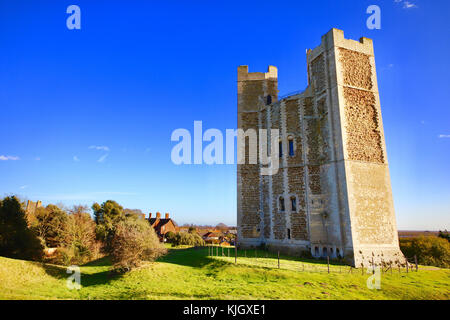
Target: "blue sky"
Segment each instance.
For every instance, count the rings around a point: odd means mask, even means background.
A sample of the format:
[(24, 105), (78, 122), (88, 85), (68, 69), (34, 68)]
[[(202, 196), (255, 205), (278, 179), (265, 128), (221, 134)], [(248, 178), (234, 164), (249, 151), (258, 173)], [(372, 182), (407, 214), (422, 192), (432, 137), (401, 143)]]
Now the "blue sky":
[[(175, 143), (169, 141), (173, 130), (179, 128), (193, 129), (193, 120), (202, 120), (204, 129), (215, 128), (223, 130), (236, 127), (236, 70), (239, 65), (249, 65), (250, 71), (266, 71), (269, 64), (278, 66), (280, 94), (306, 88), (306, 49), (319, 46), (321, 36), (333, 27), (344, 30), (346, 38), (359, 39), (362, 35), (374, 40), (379, 89), (398, 227), (402, 229), (450, 229), (450, 153), (449, 22), (450, 2), (417, 0), (405, 1), (211, 1), (47, 1), (0, 0), (0, 195), (15, 194), (45, 203), (88, 204), (114, 199), (126, 207), (140, 209), (146, 212), (170, 212), (177, 223), (236, 223), (236, 167), (232, 165), (174, 165), (169, 156)], [(81, 30), (68, 30), (66, 26), (66, 7), (76, 3), (81, 9)], [(381, 7), (381, 30), (368, 30), (366, 9), (371, 3)]]

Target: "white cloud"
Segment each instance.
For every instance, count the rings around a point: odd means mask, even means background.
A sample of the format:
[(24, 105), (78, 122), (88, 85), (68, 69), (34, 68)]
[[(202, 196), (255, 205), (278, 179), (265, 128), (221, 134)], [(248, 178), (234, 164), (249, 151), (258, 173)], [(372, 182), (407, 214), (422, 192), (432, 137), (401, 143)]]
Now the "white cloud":
[(8, 156), (0, 155), (0, 161), (6, 161), (10, 160), (15, 161), (15, 160), (19, 160), (21, 159), (17, 156)]
[(79, 162), (81, 160), (76, 156), (74, 156), (73, 159), (75, 162)]
[[(415, 4), (409, 1), (404, 1), (403, 4), (403, 8), (406, 9), (417, 8), (419, 7)], [(402, 3), (403, 0), (394, 0), (395, 3), (400, 3), (398, 4)]]
[(450, 138), (450, 134), (441, 134), (437, 137), (442, 138)]
[(101, 162), (100, 163), (104, 162), (106, 158), (108, 155), (109, 154), (106, 154), (104, 155), (97, 160), (97, 162)]
[(28, 185), (24, 185), (19, 187), (21, 188), (19, 189), (24, 189), (28, 188)]
[(108, 151), (110, 150), (108, 146), (98, 146), (92, 145), (88, 147), (90, 148), (88, 149), (92, 149), (99, 150)]
[(416, 8), (419, 7), (415, 4), (408, 1), (405, 1), (403, 5), (404, 10), (405, 9)]

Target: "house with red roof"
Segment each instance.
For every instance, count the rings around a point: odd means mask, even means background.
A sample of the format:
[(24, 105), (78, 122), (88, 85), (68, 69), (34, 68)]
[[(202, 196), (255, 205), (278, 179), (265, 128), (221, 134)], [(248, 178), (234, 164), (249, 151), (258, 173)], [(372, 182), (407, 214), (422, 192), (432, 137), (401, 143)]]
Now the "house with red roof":
[(177, 226), (175, 222), (169, 217), (169, 213), (165, 213), (165, 218), (161, 218), (161, 216), (160, 212), (156, 212), (156, 217), (152, 218), (152, 213), (149, 214), (149, 219), (148, 219), (151, 226), (153, 227), (161, 242), (164, 242), (166, 233), (170, 232), (177, 232)]

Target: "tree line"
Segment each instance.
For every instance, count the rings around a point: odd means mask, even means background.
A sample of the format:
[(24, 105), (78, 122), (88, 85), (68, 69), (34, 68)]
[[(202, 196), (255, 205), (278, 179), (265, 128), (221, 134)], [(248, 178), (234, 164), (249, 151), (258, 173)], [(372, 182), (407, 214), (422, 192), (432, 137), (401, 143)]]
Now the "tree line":
[[(9, 196), (0, 200), (0, 256), (13, 258), (48, 262), (66, 265), (80, 265), (107, 255), (111, 257), (114, 270), (121, 272), (128, 271), (140, 265), (142, 261), (153, 261), (158, 257), (166, 252), (153, 229), (137, 210), (126, 209), (111, 199), (100, 204), (94, 203), (92, 207), (94, 218), (90, 215), (88, 206), (76, 205), (70, 208), (50, 204), (45, 207), (40, 207), (32, 212), (25, 213), (25, 203), (20, 201), (17, 196)], [(49, 251), (53, 254), (46, 255)]]

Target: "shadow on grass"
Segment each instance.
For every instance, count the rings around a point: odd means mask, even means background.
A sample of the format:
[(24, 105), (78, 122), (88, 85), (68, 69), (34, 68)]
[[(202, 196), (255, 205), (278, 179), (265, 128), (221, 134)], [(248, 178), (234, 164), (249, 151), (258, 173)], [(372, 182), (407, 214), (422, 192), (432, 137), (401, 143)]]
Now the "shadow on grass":
[[(113, 272), (108, 268), (108, 270), (104, 270), (103, 268), (97, 272), (87, 273), (81, 269), (81, 283), (83, 287), (107, 284), (112, 281), (121, 278), (124, 274), (118, 274)], [(67, 272), (69, 266), (64, 266), (49, 264), (42, 263), (42, 266), (46, 273), (54, 278), (59, 279), (68, 279), (73, 272)], [(92, 261), (81, 266), (82, 267), (110, 267), (111, 265), (111, 261), (109, 257), (105, 257)]]
[(91, 261), (83, 265), (83, 267), (85, 266), (89, 267), (93, 267), (110, 266), (112, 265), (111, 258), (108, 256), (104, 257), (103, 257), (96, 260)]
[(157, 260), (158, 262), (162, 262), (192, 267), (199, 268), (203, 268), (207, 267), (216, 268), (229, 264), (228, 262), (216, 260), (208, 256), (208, 248), (184, 248), (182, 249), (169, 249), (168, 254), (162, 257)]
[[(223, 256), (231, 258), (233, 260), (219, 260), (207, 255), (212, 252), (207, 248), (194, 248), (175, 248), (169, 249), (169, 253), (165, 256), (160, 258), (158, 261), (192, 267), (199, 268), (209, 268), (211, 269), (224, 267), (226, 265), (230, 265), (234, 264), (234, 258), (235, 252), (234, 248), (223, 248)], [(273, 266), (268, 266), (255, 264), (253, 267), (267, 269), (276, 269), (278, 257), (276, 252), (272, 252), (264, 250), (237, 250), (237, 263), (240, 264), (240, 259), (244, 258), (248, 261), (255, 258), (255, 262), (262, 258), (273, 260)], [(327, 261), (324, 259), (319, 259), (289, 256), (285, 255), (280, 255), (281, 260), (293, 262), (301, 263), (312, 264), (325, 270), (327, 266)], [(346, 266), (346, 264), (341, 261), (335, 260), (330, 260), (330, 266)], [(213, 256), (222, 256), (222, 248), (213, 247)]]

